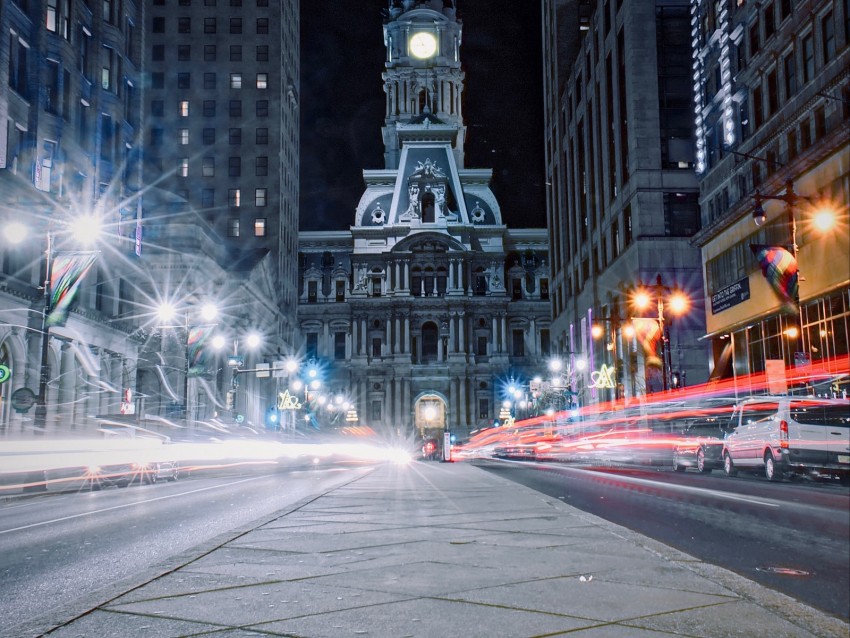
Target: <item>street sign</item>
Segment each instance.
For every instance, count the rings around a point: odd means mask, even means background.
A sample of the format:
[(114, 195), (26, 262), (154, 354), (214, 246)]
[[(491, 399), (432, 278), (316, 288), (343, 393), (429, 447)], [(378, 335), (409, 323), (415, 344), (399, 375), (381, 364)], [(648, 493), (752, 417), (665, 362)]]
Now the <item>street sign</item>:
[(240, 368), (244, 366), (244, 357), (240, 355), (230, 355), (227, 359), (227, 365), (230, 367)]
[(281, 378), (286, 376), (286, 362), (281, 360), (272, 362), (272, 370), (273, 368), (272, 376), (276, 378)]
[(14, 391), (11, 396), (12, 406), (17, 413), (25, 413), (36, 403), (36, 395), (30, 388), (23, 387)]
[(256, 374), (257, 378), (266, 378), (270, 377), (270, 364), (266, 363), (256, 363)]
[(5, 365), (0, 365), (0, 383), (3, 383), (7, 381), (11, 378), (11, 371), (9, 367)]

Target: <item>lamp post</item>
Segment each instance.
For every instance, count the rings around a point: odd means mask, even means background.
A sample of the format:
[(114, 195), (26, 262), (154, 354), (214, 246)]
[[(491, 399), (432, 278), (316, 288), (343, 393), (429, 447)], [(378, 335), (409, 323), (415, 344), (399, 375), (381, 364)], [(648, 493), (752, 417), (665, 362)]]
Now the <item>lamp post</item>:
[(658, 273), (655, 284), (645, 286), (639, 283), (632, 297), (632, 303), (636, 309), (643, 311), (649, 309), (655, 303), (656, 311), (662, 345), (661, 361), (662, 365), (662, 382), (663, 390), (668, 391), (671, 387), (672, 361), (669, 340), (669, 331), (665, 316), (665, 299), (671, 313), (675, 316), (681, 316), (687, 313), (690, 307), (690, 298), (682, 291), (665, 285), (660, 274)]
[[(50, 377), (49, 366), (50, 317), (56, 308), (53, 303), (52, 272), (54, 265), (54, 252), (55, 234), (53, 226), (53, 218), (48, 218), (45, 233), (45, 247), (42, 267), (43, 311), (41, 315), (40, 332), (41, 336), (38, 391), (35, 404), (34, 425), (36, 432), (43, 432), (46, 426), (47, 404), (47, 389)], [(94, 216), (81, 216), (64, 222), (66, 227), (79, 243), (88, 244), (96, 242), (101, 232), (101, 220)], [(4, 225), (3, 234), (10, 243), (17, 244), (23, 242), (30, 233), (28, 227), (18, 222), (12, 222)], [(91, 263), (75, 272), (69, 261), (67, 273), (63, 274), (63, 284), (66, 288), (65, 294), (72, 298), (79, 281), (88, 269)]]

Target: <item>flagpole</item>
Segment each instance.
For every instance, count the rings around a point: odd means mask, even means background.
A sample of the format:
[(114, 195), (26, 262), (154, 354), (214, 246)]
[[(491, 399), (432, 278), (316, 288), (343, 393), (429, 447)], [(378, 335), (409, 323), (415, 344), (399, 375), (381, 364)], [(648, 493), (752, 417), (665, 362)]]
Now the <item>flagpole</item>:
[(46, 419), (47, 407), (46, 403), (47, 387), (49, 379), (49, 367), (48, 363), (49, 351), (49, 327), (48, 320), (51, 310), (51, 273), (53, 245), (53, 239), (52, 230), (48, 227), (46, 234), (45, 269), (43, 289), (44, 289), (44, 307), (41, 322), (41, 354), (38, 392), (35, 405), (34, 424), (36, 433), (44, 433), (46, 428)]

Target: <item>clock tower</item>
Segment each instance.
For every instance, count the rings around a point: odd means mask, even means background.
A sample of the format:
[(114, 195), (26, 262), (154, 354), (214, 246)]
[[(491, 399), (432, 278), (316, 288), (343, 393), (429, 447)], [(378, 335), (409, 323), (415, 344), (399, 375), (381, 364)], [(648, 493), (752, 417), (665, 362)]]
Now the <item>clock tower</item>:
[(385, 123), (383, 129), (386, 169), (399, 168), (400, 152), (404, 141), (413, 137), (422, 140), (421, 132), (413, 135), (408, 125), (420, 130), (423, 123), (430, 131), (429, 140), (450, 141), (457, 167), (463, 167), (463, 148), (465, 132), (461, 110), (461, 96), (464, 78), (459, 55), (461, 43), (462, 23), (456, 18), (455, 3), (450, 0), (392, 0), (386, 15), (383, 32), (387, 54), (385, 71), (383, 77), (386, 100)]

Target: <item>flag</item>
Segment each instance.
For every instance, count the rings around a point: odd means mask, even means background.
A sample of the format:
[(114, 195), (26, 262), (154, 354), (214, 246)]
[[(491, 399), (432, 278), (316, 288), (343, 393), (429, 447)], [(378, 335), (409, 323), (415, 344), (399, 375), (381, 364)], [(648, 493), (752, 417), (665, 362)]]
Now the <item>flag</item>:
[(653, 318), (632, 318), (632, 324), (634, 328), (636, 337), (643, 347), (646, 361), (646, 366), (661, 368), (662, 362), (657, 350), (659, 341), (661, 337), (661, 329), (659, 321)]
[(55, 255), (52, 260), (49, 279), (50, 293), (50, 310), (46, 319), (46, 326), (61, 326), (65, 324), (73, 300), (81, 280), (92, 266), (97, 256), (98, 252), (74, 252)]
[(755, 244), (749, 244), (758, 261), (764, 276), (773, 289), (777, 292), (789, 310), (796, 312), (799, 301), (798, 294), (798, 266), (796, 258), (786, 247)]
[(207, 372), (205, 344), (207, 339), (212, 332), (214, 325), (202, 325), (200, 326), (193, 326), (189, 328), (187, 336), (188, 368), (188, 375), (192, 377), (201, 376)]

